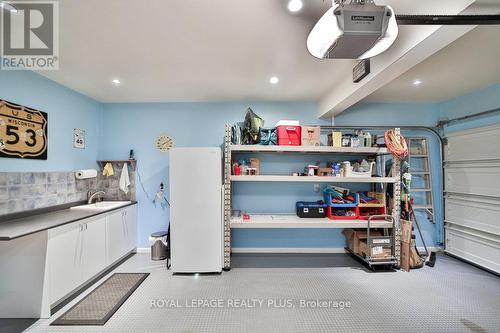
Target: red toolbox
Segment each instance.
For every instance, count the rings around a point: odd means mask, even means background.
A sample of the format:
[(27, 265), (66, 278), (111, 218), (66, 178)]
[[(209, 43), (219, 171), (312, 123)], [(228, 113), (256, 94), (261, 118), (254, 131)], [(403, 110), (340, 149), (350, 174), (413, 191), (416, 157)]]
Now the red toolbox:
[(278, 145), (301, 146), (301, 127), (297, 121), (282, 121), (284, 120), (278, 122), (276, 127), (277, 131)]

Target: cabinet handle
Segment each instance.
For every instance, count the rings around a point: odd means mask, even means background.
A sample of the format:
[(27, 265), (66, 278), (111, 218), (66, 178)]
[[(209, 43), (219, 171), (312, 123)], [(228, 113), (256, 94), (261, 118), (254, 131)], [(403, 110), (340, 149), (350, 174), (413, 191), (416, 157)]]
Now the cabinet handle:
[(85, 224), (85, 230), (89, 229), (88, 228), (88, 226), (86, 222)]
[(84, 230), (83, 225), (81, 224), (79, 224), (79, 230), (80, 232)]

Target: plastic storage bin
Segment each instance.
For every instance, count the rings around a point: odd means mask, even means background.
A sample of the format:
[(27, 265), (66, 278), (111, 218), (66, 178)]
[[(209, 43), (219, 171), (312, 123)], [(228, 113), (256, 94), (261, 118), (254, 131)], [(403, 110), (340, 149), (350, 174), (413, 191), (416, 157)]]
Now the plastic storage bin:
[(386, 210), (385, 207), (359, 207), (359, 219), (368, 220), (370, 216), (375, 215), (384, 215), (386, 214)]
[(321, 201), (317, 201), (319, 202), (297, 202), (296, 205), (296, 212), (298, 217), (303, 218), (322, 218), (326, 217), (326, 213), (327, 205)]
[(354, 202), (352, 203), (343, 203), (345, 204), (333, 203), (332, 201), (332, 197), (330, 193), (324, 193), (324, 201), (327, 206), (330, 206), (338, 208), (353, 208), (358, 206), (359, 200), (359, 195), (356, 193), (352, 194), (354, 195)]
[[(332, 220), (354, 220), (359, 218), (359, 207), (340, 207), (328, 206), (327, 209), (327, 217)], [(353, 214), (349, 216), (343, 215), (338, 215), (335, 213), (339, 211), (348, 211), (352, 213)]]
[(345, 177), (368, 177), (366, 178), (372, 177), (373, 170), (375, 165), (375, 162), (371, 162), (370, 165), (370, 170), (366, 172), (357, 172), (353, 171), (353, 169), (352, 165), (348, 165), (350, 166), (345, 170)]

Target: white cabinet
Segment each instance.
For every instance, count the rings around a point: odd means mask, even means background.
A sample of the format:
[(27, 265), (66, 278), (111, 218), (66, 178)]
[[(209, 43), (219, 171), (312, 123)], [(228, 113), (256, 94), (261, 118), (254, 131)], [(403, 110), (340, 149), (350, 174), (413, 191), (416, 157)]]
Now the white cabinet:
[(126, 254), (135, 249), (137, 233), (136, 206), (132, 205), (118, 210), (50, 229), (48, 235), (47, 256), (50, 305), (56, 303), (104, 270)]
[(113, 263), (135, 248), (136, 246), (137, 231), (136, 212), (136, 206), (130, 206), (126, 208), (109, 214), (106, 218), (106, 252), (107, 264), (109, 265)]
[(136, 205), (132, 205), (125, 208), (126, 212), (127, 232), (128, 237), (127, 238), (128, 243), (127, 244), (127, 251), (131, 250), (136, 249), (137, 245), (137, 207)]
[(96, 275), (106, 267), (105, 249), (106, 249), (105, 221), (104, 217), (91, 221), (85, 220), (84, 227), (82, 234), (82, 247), (81, 249), (82, 253), (81, 257), (82, 259), (81, 263), (82, 267), (83, 281), (84, 282)]
[(50, 296), (50, 303), (57, 301), (70, 292), (82, 282), (81, 265), (82, 227), (82, 223), (72, 223), (55, 228), (49, 230), (48, 253)]

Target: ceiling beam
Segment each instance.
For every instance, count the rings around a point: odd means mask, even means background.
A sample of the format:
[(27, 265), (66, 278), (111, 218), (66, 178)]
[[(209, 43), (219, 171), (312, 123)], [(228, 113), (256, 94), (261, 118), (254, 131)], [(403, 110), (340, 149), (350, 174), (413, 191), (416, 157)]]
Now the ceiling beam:
[[(472, 25), (456, 26), (440, 26), (426, 25), (424, 26), (400, 26), (400, 33), (397, 40), (390, 49), (378, 56), (371, 59), (371, 73), (359, 83), (352, 83), (352, 77), (347, 77), (338, 85), (325, 94), (319, 102), (319, 118), (331, 118), (360, 101), (427, 58), (476, 27)], [(454, 2), (454, 8), (447, 7), (448, 14), (476, 15), (481, 14), (497, 14), (488, 11), (492, 7), (474, 6), (474, 0)]]

